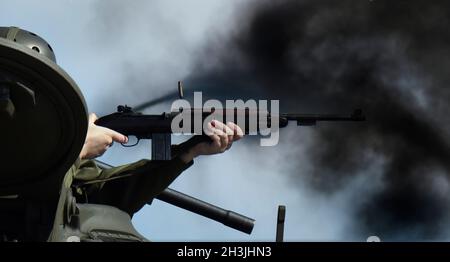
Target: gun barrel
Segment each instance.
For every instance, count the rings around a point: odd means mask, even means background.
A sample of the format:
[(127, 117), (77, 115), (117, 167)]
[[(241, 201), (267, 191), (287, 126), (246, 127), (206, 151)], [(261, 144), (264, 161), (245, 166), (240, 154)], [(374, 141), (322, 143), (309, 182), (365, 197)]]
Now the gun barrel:
[[(224, 209), (175, 190), (168, 188), (156, 197), (156, 198), (162, 201), (192, 212), (211, 219), (222, 223), (227, 226), (248, 234), (251, 234), (253, 229), (255, 220), (232, 211)], [(96, 159), (95, 161), (98, 167), (102, 169), (107, 169), (112, 167), (112, 166)]]
[(219, 222), (227, 226), (248, 234), (252, 234), (251, 233), (253, 229), (255, 220), (251, 218), (245, 216), (232, 211), (221, 208), (198, 199), (192, 197), (185, 194), (172, 189), (168, 188), (155, 198), (160, 200), (171, 204), (190, 211), (197, 214), (201, 215)]
[[(119, 106), (118, 112), (99, 118), (96, 122), (97, 125), (103, 126), (114, 130), (128, 136), (135, 136), (140, 139), (151, 139), (153, 134), (188, 133), (203, 134), (203, 122), (210, 117), (224, 121), (232, 121), (240, 125), (245, 134), (255, 133), (262, 129), (268, 128), (275, 119), (279, 119), (279, 127), (283, 127), (287, 126), (289, 121), (297, 121), (297, 125), (313, 125), (318, 121), (364, 121), (365, 118), (360, 109), (355, 110), (352, 114), (348, 115), (328, 114), (281, 114), (278, 116), (270, 115), (268, 111), (243, 109), (208, 109), (200, 108), (188, 109), (177, 112), (164, 113), (160, 115), (143, 115), (133, 112), (131, 108), (124, 106)], [(182, 131), (176, 131), (172, 130), (172, 121), (177, 119), (174, 126), (179, 126)], [(266, 125), (260, 125), (260, 122), (266, 122)]]
[(283, 120), (280, 122), (280, 126), (286, 126), (288, 121), (297, 121), (297, 125), (314, 125), (318, 121), (365, 121), (365, 117), (360, 109), (356, 109), (353, 113), (349, 115), (329, 114), (281, 114), (279, 118)]

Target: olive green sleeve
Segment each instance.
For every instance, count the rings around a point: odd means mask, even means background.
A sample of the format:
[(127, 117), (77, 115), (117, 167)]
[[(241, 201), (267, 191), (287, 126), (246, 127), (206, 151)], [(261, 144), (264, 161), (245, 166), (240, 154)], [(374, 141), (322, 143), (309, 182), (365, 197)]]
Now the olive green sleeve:
[(80, 160), (76, 166), (76, 170), (73, 175), (74, 177), (72, 185), (78, 190), (79, 194), (81, 188), (76, 186), (79, 184), (86, 184), (90, 185), (81, 187), (89, 194), (101, 190), (105, 184), (104, 180), (112, 179), (124, 175), (131, 174), (140, 168), (145, 166), (150, 160), (143, 159), (139, 161), (107, 169), (102, 169), (97, 166), (94, 160)]
[[(93, 203), (111, 205), (116, 207), (132, 215), (152, 200), (170, 185), (181, 173), (192, 165), (193, 161), (185, 164), (178, 156), (169, 161), (159, 161), (141, 160), (137, 162), (108, 169), (102, 170), (96, 165), (94, 161), (81, 161), (75, 175), (74, 184), (86, 182), (90, 183), (88, 186), (84, 186), (82, 191), (87, 194), (88, 202)], [(124, 176), (122, 175), (131, 175), (106, 182), (91, 183), (93, 182), (114, 177)]]

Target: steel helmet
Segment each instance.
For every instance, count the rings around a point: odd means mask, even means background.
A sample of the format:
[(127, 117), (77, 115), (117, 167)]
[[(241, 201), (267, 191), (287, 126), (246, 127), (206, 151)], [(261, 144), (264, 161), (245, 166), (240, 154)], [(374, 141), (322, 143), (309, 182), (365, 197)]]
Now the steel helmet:
[(56, 63), (56, 58), (52, 48), (44, 39), (34, 33), (28, 31), (17, 27), (0, 27), (0, 37), (5, 38), (12, 41), (31, 49), (44, 56)]
[(2, 137), (2, 155), (0, 162), (2, 169), (0, 173), (0, 197), (14, 195), (21, 197), (29, 196), (35, 198), (47, 195), (58, 196), (64, 174), (76, 160), (83, 145), (87, 130), (87, 108), (82, 94), (77, 85), (67, 73), (60, 67), (56, 63), (55, 55), (51, 46), (42, 38), (35, 34), (17, 27), (0, 27), (0, 137)]

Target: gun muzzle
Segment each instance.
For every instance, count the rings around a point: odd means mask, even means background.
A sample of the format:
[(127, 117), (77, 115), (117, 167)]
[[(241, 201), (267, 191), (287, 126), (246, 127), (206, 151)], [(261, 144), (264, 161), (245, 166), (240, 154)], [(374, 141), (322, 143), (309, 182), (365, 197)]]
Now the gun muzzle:
[(252, 234), (251, 233), (253, 229), (255, 220), (232, 211), (224, 209), (187, 195), (172, 189), (168, 188), (155, 198), (160, 200), (171, 204), (190, 211), (197, 214), (201, 215), (219, 222), (227, 226), (248, 234)]

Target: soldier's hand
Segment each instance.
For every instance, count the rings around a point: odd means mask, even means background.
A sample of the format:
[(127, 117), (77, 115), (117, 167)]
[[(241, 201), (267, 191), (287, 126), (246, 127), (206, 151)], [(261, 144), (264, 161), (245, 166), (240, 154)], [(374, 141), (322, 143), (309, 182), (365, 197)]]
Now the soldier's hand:
[(81, 151), (80, 155), (79, 155), (81, 159), (90, 159), (95, 158), (100, 156), (112, 145), (114, 141), (121, 143), (127, 143), (129, 138), (113, 130), (104, 127), (98, 126), (93, 123), (97, 120), (97, 116), (93, 113), (89, 115), (89, 121), (88, 130), (85, 142)]
[(205, 142), (195, 145), (190, 151), (180, 156), (185, 163), (190, 162), (194, 158), (200, 155), (210, 155), (215, 154), (222, 153), (231, 148), (233, 142), (238, 140), (243, 137), (243, 132), (241, 128), (237, 125), (235, 123), (229, 122), (226, 125), (218, 120), (214, 120), (208, 123), (208, 128), (205, 133), (211, 138), (212, 142)]

